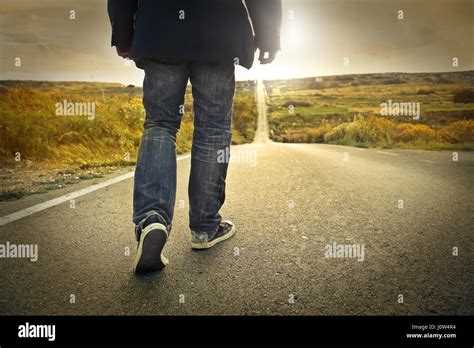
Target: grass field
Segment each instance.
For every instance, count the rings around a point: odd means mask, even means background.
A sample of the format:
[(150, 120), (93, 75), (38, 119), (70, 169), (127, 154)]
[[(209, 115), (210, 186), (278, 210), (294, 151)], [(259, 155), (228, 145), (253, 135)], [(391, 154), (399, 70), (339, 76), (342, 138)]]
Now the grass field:
[[(16, 199), (30, 193), (39, 193), (69, 185), (82, 180), (98, 178), (121, 167), (134, 164), (143, 128), (145, 114), (142, 103), (142, 88), (108, 83), (30, 81), (0, 81), (0, 201)], [(252, 141), (254, 134), (257, 117), (253, 82), (237, 82), (233, 118), (233, 143), (238, 144)], [(180, 132), (177, 137), (177, 150), (178, 154), (190, 152), (193, 133), (192, 91), (188, 87)], [(80, 115), (70, 116), (65, 113), (58, 115), (57, 103), (64, 104), (64, 100), (74, 103), (83, 103), (88, 106), (74, 111), (93, 111), (94, 117), (84, 112)]]
[[(270, 136), (274, 141), (288, 142), (330, 143), (363, 147), (474, 150), (474, 71), (466, 72), (413, 74), (397, 73), (330, 76), (300, 79), (265, 81), (268, 96)], [(99, 178), (123, 166), (134, 165), (141, 136), (144, 117), (141, 88), (107, 83), (29, 81), (0, 81), (0, 201), (16, 199), (31, 193), (38, 193), (67, 186), (82, 180)], [(254, 82), (238, 82), (234, 104), (233, 127), (233, 144), (251, 142), (254, 136), (257, 117)], [(177, 138), (177, 153), (185, 153), (191, 150), (193, 130), (192, 96), (188, 87), (181, 129)], [(57, 104), (65, 100), (74, 103), (93, 103), (95, 116), (58, 116)], [(382, 115), (383, 102), (418, 104), (420, 112), (419, 116), (394, 114)]]
[[(0, 160), (5, 164), (12, 164), (20, 157), (21, 161), (30, 161), (48, 166), (69, 165), (88, 165), (100, 163), (119, 164), (123, 161), (135, 161), (145, 115), (142, 103), (142, 88), (117, 84), (70, 82), (27, 82), (5, 81), (0, 83)], [(253, 140), (256, 117), (253, 83), (238, 83), (234, 105), (233, 128), (233, 142), (237, 144)], [(188, 87), (181, 129), (177, 138), (177, 153), (190, 152), (193, 130), (192, 96)], [(64, 101), (76, 103), (93, 103), (95, 108), (95, 117), (79, 116), (58, 116), (56, 104)]]
[[(377, 74), (347, 75), (265, 82), (269, 100), (269, 122), (272, 140), (282, 142), (301, 142), (330, 143), (366, 147), (440, 149), (449, 149), (472, 150), (474, 146), (474, 71), (468, 72), (412, 74), (399, 73)], [(414, 115), (402, 115), (395, 113), (382, 116), (382, 105), (389, 102), (418, 104), (420, 109), (419, 118)]]

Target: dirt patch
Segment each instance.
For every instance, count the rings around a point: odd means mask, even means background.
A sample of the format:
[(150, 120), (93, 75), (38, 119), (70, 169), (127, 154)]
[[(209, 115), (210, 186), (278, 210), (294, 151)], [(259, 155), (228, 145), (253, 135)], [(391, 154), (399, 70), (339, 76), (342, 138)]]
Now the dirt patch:
[(41, 193), (70, 186), (85, 180), (100, 178), (107, 174), (112, 173), (123, 167), (133, 165), (133, 163), (126, 165), (122, 164), (118, 165), (101, 165), (77, 167), (71, 167), (53, 168), (43, 165), (35, 164), (29, 161), (25, 161), (24, 163), (12, 165), (6, 165), (4, 164), (0, 166), (0, 201), (13, 201), (27, 195)]

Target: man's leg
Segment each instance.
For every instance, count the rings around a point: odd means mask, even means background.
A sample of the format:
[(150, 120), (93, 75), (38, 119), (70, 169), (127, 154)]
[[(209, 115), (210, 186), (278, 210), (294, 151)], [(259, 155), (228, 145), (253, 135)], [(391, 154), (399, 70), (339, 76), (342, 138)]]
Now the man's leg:
[(218, 232), (221, 221), (219, 211), (225, 200), (225, 187), (228, 162), (225, 155), (229, 149), (231, 142), (231, 131), (232, 109), (235, 88), (234, 65), (216, 65), (192, 63), (190, 73), (194, 102), (194, 133), (193, 140), (190, 178), (188, 190), (190, 206), (190, 228), (193, 234), (193, 239), (197, 236), (202, 236), (204, 240), (212, 240)]
[(179, 129), (182, 115), (180, 111), (184, 101), (185, 92), (189, 75), (189, 64), (170, 65), (147, 61), (145, 65), (145, 77), (143, 89), (143, 102), (146, 112), (146, 118), (138, 156), (134, 182), (134, 206), (133, 221), (137, 226), (137, 240), (139, 240), (141, 232), (146, 226), (152, 223), (158, 223), (167, 227), (169, 233), (173, 217), (176, 192), (176, 134)]

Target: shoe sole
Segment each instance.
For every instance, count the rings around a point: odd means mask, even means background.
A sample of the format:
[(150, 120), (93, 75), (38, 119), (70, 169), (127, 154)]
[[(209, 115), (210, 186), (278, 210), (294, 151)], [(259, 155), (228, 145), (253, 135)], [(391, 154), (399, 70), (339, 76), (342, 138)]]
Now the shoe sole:
[(153, 223), (146, 227), (142, 232), (139, 245), (132, 270), (136, 273), (152, 272), (163, 269), (169, 262), (162, 252), (168, 237), (167, 231), (165, 226), (159, 223)]
[(195, 243), (191, 242), (191, 245), (193, 249), (201, 250), (206, 249), (208, 249), (219, 243), (224, 241), (232, 237), (235, 233), (235, 225), (233, 225), (231, 230), (226, 234), (220, 237), (206, 243)]

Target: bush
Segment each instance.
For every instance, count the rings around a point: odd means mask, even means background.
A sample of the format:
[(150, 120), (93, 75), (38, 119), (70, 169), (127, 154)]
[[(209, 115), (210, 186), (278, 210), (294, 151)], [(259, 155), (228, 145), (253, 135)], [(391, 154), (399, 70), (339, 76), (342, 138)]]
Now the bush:
[(349, 123), (344, 123), (334, 127), (330, 132), (326, 133), (324, 138), (325, 142), (332, 142), (336, 143), (339, 141), (341, 141), (346, 138), (347, 132), (347, 128)]
[(405, 123), (397, 125), (393, 138), (394, 142), (414, 143), (419, 142), (427, 142), (436, 140), (436, 132), (428, 126), (420, 124), (414, 124)]
[[(253, 96), (253, 90), (240, 90), (236, 95), (234, 99), (233, 116), (233, 129), (235, 137), (233, 138), (235, 143), (251, 142), (253, 140), (255, 133), (257, 118), (257, 106)], [(241, 139), (236, 142), (237, 139)]]
[(325, 124), (317, 128), (310, 129), (306, 132), (307, 138), (307, 142), (316, 143), (324, 143), (325, 141), (325, 134), (329, 132), (333, 129), (333, 126), (329, 124)]
[(118, 111), (118, 115), (123, 122), (131, 129), (141, 129), (144, 123), (145, 119), (145, 115), (144, 108), (142, 102), (139, 98), (133, 98), (128, 102), (124, 104), (120, 107)]
[(358, 144), (368, 144), (383, 147), (393, 145), (397, 143), (414, 145), (419, 144), (447, 143), (456, 144), (474, 143), (474, 120), (464, 120), (455, 122), (437, 131), (423, 124), (417, 124), (403, 123), (397, 125), (392, 121), (378, 117), (370, 117), (368, 118), (359, 118), (352, 122), (340, 124), (325, 134), (324, 138), (325, 142), (343, 144), (357, 145)]
[(283, 135), (281, 139), (283, 142), (298, 143), (325, 143), (325, 134), (332, 130), (333, 126), (329, 124), (326, 124), (319, 127), (302, 130), (296, 130), (288, 131)]
[(369, 143), (375, 145), (389, 144), (392, 142), (392, 138), (395, 127), (394, 123), (387, 119), (373, 116), (368, 118), (358, 117), (352, 122), (344, 123), (336, 127), (325, 135), (325, 142), (340, 142), (346, 144)]
[(474, 120), (462, 120), (453, 123), (440, 129), (439, 133), (439, 137), (442, 141), (454, 144), (459, 143), (463, 144), (464, 143), (474, 142)]

